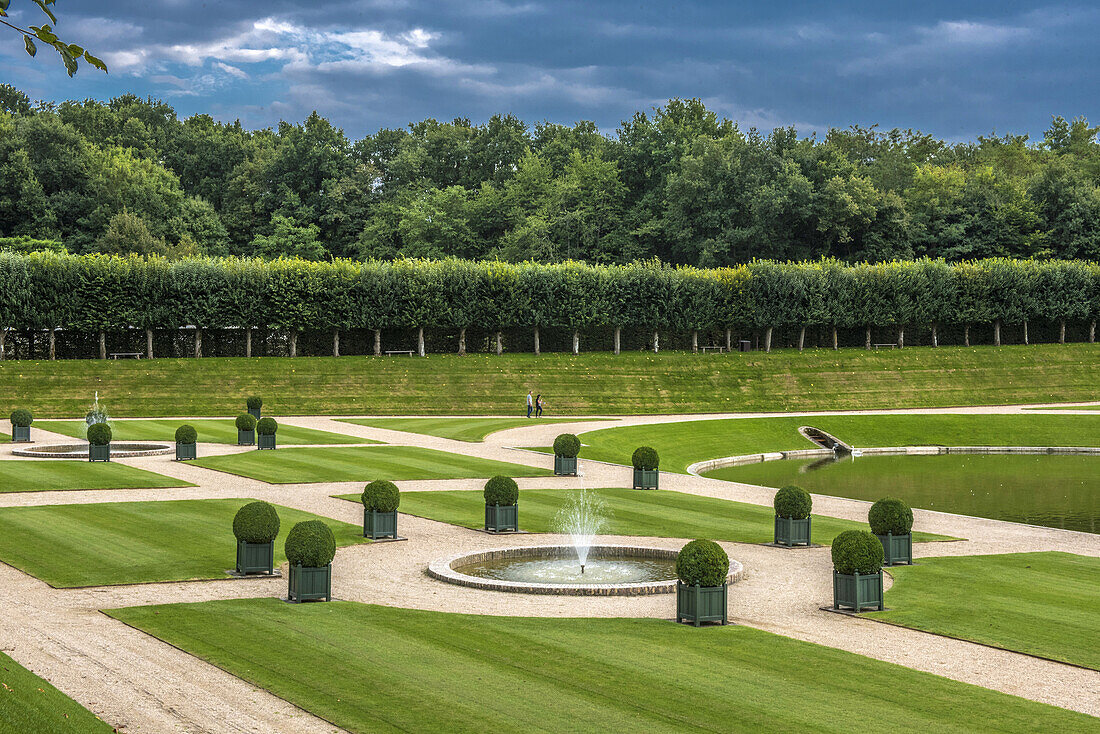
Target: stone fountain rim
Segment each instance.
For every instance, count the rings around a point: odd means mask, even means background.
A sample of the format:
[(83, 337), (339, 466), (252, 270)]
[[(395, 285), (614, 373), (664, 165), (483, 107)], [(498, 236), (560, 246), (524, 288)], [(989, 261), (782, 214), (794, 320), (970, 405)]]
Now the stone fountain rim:
[[(22, 446), (11, 451), (13, 455), (23, 457), (53, 459), (87, 459), (89, 454), (89, 443), (79, 443), (63, 442), (59, 443), (36, 444), (29, 446)], [(111, 442), (111, 458), (139, 457), (165, 455), (174, 454), (174, 446), (163, 442), (150, 442), (123, 441), (119, 442)], [(70, 449), (67, 451), (49, 451), (49, 449)]]

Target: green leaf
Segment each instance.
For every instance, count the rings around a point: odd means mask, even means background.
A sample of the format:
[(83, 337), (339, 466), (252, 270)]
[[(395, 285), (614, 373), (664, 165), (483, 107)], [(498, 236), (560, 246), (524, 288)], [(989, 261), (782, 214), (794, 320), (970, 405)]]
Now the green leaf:
[(69, 52), (67, 47), (62, 42), (54, 45), (61, 55), (67, 71), (70, 77), (74, 76), (78, 68), (76, 60), (73, 57)]
[(52, 12), (47, 6), (47, 3), (42, 0), (32, 0), (35, 4), (39, 6), (42, 11), (50, 17), (51, 21), (56, 24), (57, 20), (56, 16)]
[(6, 11), (10, 4), (10, 0), (0, 0), (0, 15), (6, 16), (6, 13), (3, 11)]
[(69, 52), (74, 58), (78, 58), (82, 56), (84, 52), (84, 49), (78, 45), (74, 44), (69, 44), (67, 48)]
[(84, 53), (84, 57), (89, 64), (96, 68), (108, 73), (107, 65), (100, 59), (85, 51)]
[(37, 50), (36, 46), (30, 36), (24, 36), (25, 47), (28, 54), (33, 58), (36, 54)]

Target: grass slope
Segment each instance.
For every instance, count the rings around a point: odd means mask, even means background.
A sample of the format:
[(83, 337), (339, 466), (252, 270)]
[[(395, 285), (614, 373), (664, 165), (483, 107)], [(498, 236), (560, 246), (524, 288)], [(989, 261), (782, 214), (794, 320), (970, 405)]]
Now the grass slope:
[(207, 468), (247, 477), (270, 483), (293, 483), (389, 480), (410, 480), (490, 477), (501, 473), (516, 477), (549, 476), (551, 471), (515, 464), (483, 459), (418, 447), (384, 445), (375, 447), (288, 448), (274, 451), (253, 451), (236, 454), (201, 458), (190, 463)]
[(860, 349), (762, 352), (704, 355), (676, 352), (589, 353), (583, 354), (432, 355), (424, 359), (358, 357), (157, 359), (153, 360), (66, 360), (34, 362), (0, 362), (0, 395), (44, 418), (83, 415), (95, 390), (117, 416), (236, 415), (248, 394), (262, 394), (269, 411), (284, 414), (520, 414), (528, 388), (544, 393), (553, 415), (668, 413), (763, 410), (774, 411), (1087, 401), (1096, 399), (1095, 371), (1100, 364), (1100, 346), (1085, 344), (990, 347), (951, 347), (869, 351)]
[(365, 426), (434, 436), (468, 442), (481, 442), (489, 434), (508, 429), (545, 423), (575, 422), (578, 418), (543, 418), (537, 419), (513, 418), (438, 417), (440, 418), (384, 418), (344, 419), (343, 422)]
[(518, 618), (448, 614), (342, 602), (290, 606), (272, 598), (116, 609), (108, 614), (196, 655), (352, 732), (440, 731), (458, 732), (643, 731), (656, 734), (691, 731), (755, 732), (780, 730), (813, 732), (892, 731), (970, 732), (988, 729), (992, 721), (1001, 732), (1100, 731), (1100, 721), (1079, 714), (848, 653), (740, 626), (701, 630), (658, 620)]
[(110, 734), (114, 729), (43, 679), (21, 666), (4, 653), (0, 652), (0, 734)]
[[(64, 587), (225, 578), (225, 571), (234, 567), (236, 542), (232, 533), (232, 521), (237, 510), (251, 499), (209, 499), (127, 503), (109, 503), (0, 508), (0, 560), (56, 587)], [(339, 547), (364, 541), (361, 527), (277, 505), (282, 527), (275, 544), (275, 565), (286, 561), (282, 550), (286, 534), (300, 520), (322, 519), (334, 530)]]
[[(143, 419), (139, 420), (114, 420), (111, 425), (114, 441), (175, 441), (175, 429), (184, 424), (192, 425), (197, 430), (199, 442), (237, 444), (237, 430), (233, 419), (193, 419), (155, 420)], [(277, 434), (278, 444), (283, 445), (345, 444), (354, 443), (378, 443), (373, 441), (336, 433), (280, 424)], [(85, 421), (81, 420), (70, 420), (64, 421), (44, 420), (33, 423), (36, 428), (78, 438), (84, 438)]]
[(0, 460), (0, 493), (59, 490), (150, 488), (185, 487), (195, 486), (188, 482), (115, 462), (104, 463), (73, 460), (49, 459), (31, 460)]
[[(647, 537), (697, 538), (750, 543), (772, 542), (775, 512), (767, 507), (664, 490), (642, 492), (631, 489), (613, 488), (592, 490), (604, 500), (609, 521), (602, 534)], [(469, 528), (484, 527), (484, 500), (481, 490), (448, 490), (424, 492), (406, 492), (401, 495), (400, 512)], [(525, 531), (542, 533), (557, 532), (553, 518), (576, 490), (556, 489), (527, 489), (520, 492), (520, 524)], [(814, 542), (828, 544), (840, 532), (851, 529), (866, 529), (866, 524), (815, 515), (813, 521)], [(944, 536), (917, 532), (913, 536), (916, 541), (945, 540)], [(360, 495), (339, 495), (341, 499), (358, 502)]]
[(890, 568), (896, 582), (886, 593), (886, 604), (893, 610), (865, 615), (914, 628), (1098, 669), (1100, 660), (1100, 559), (1060, 552), (1031, 553), (922, 559), (918, 566)]

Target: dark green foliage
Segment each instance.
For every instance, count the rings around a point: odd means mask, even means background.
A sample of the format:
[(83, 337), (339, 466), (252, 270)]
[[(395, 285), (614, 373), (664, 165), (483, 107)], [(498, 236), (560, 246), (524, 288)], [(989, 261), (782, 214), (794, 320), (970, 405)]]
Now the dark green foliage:
[(274, 418), (268, 417), (263, 417), (256, 422), (256, 429), (259, 434), (264, 435), (274, 435), (277, 431), (278, 425)]
[(567, 458), (576, 458), (581, 448), (581, 443), (578, 437), (574, 434), (560, 434), (554, 440), (553, 447), (555, 455)]
[(778, 517), (802, 520), (809, 517), (812, 509), (812, 500), (809, 493), (800, 487), (793, 485), (788, 485), (778, 490), (775, 495), (773, 501), (775, 512)]
[(914, 520), (911, 508), (902, 500), (894, 498), (882, 498), (874, 503), (868, 512), (868, 520), (872, 533), (879, 535), (904, 535), (911, 532)]
[(262, 408), (263, 402), (262, 397), (258, 396), (249, 396), (246, 400), (246, 407), (250, 410), (257, 410)]
[(484, 497), (486, 504), (500, 506), (511, 506), (516, 504), (518, 500), (518, 486), (514, 479), (501, 475), (497, 475), (488, 480), (484, 487)]
[(25, 427), (30, 426), (33, 420), (33, 417), (30, 411), (25, 409), (16, 409), (11, 413), (10, 418), (12, 425)]
[(111, 441), (112, 435), (112, 431), (109, 424), (105, 423), (96, 423), (88, 427), (87, 432), (87, 438), (90, 444), (95, 445), (108, 445)]
[(366, 509), (378, 512), (394, 512), (400, 505), (400, 495), (398, 487), (392, 482), (385, 480), (377, 480), (367, 484), (361, 496), (362, 503)]
[(841, 533), (833, 539), (831, 553), (834, 569), (841, 574), (872, 574), (878, 572), (882, 567), (884, 556), (882, 544), (870, 531), (848, 530)]
[(654, 448), (647, 446), (641, 446), (634, 450), (631, 459), (632, 465), (635, 469), (644, 470), (656, 470), (659, 466), (659, 457), (657, 452)]
[(255, 501), (242, 506), (237, 512), (233, 521), (233, 533), (238, 540), (250, 543), (266, 543), (271, 542), (277, 537), (280, 527), (280, 520), (274, 507), (269, 503), (262, 501)]
[(175, 442), (183, 444), (192, 444), (196, 442), (197, 438), (197, 431), (193, 426), (185, 424), (178, 427), (175, 432)]
[(676, 573), (681, 582), (690, 586), (715, 587), (725, 583), (729, 572), (730, 561), (726, 552), (715, 541), (698, 539), (687, 543), (678, 554), (676, 561)]
[(254, 416), (248, 413), (244, 413), (237, 416), (235, 420), (236, 428), (240, 431), (250, 431), (255, 430), (257, 422)]
[(322, 567), (331, 563), (335, 555), (336, 547), (335, 537), (327, 524), (320, 520), (310, 520), (297, 523), (287, 535), (284, 548), (285, 554), (291, 565), (300, 565), (306, 567)]

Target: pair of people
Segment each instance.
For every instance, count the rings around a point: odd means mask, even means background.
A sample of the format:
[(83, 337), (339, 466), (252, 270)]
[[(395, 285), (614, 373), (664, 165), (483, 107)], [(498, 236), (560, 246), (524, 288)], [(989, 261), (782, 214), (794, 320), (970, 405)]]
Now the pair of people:
[(530, 390), (527, 395), (527, 418), (531, 418), (533, 411), (536, 418), (541, 417), (543, 413), (543, 409), (545, 404), (540, 394), (534, 397), (533, 398)]

